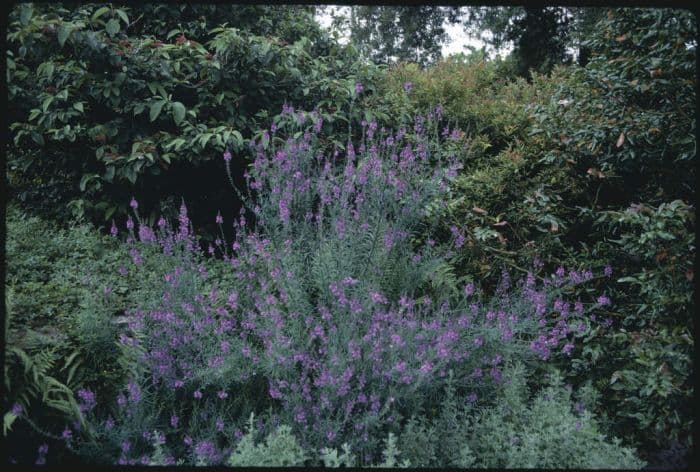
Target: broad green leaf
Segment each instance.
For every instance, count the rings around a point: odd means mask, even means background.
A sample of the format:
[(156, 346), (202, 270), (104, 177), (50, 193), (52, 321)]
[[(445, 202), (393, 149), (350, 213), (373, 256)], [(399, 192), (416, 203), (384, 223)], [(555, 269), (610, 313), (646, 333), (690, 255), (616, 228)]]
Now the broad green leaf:
[(150, 121), (153, 122), (159, 115), (165, 103), (166, 103), (165, 100), (159, 100), (150, 105)]
[(58, 28), (57, 38), (60, 46), (63, 47), (68, 38), (73, 30), (73, 24), (63, 24)]
[(84, 112), (83, 103), (81, 102), (77, 102), (73, 104), (73, 108), (77, 110), (77, 111)]
[(115, 11), (116, 13), (122, 20), (126, 25), (129, 25), (129, 20), (127, 15), (124, 11), (120, 9), (116, 9)]
[(79, 185), (79, 187), (81, 191), (85, 191), (87, 183), (97, 177), (100, 177), (96, 174), (84, 174), (81, 179)]
[(185, 117), (186, 111), (185, 106), (180, 102), (172, 102), (172, 110), (173, 116), (175, 123), (179, 125)]
[(33, 5), (30, 3), (24, 3), (20, 8), (20, 22), (22, 26), (27, 26), (32, 16), (33, 12)]
[(51, 79), (53, 75), (55, 68), (54, 64), (52, 62), (43, 63), (45, 64), (43, 71), (48, 79)]
[(43, 147), (45, 144), (45, 142), (43, 137), (40, 133), (36, 132), (32, 132), (31, 136), (33, 141)]
[(105, 28), (110, 37), (112, 37), (120, 31), (120, 25), (118, 20), (114, 19), (110, 19), (107, 23)]
[(111, 183), (114, 177), (115, 173), (115, 167), (110, 165), (111, 166), (107, 166), (106, 171), (104, 175), (104, 178), (106, 181)]
[(110, 11), (110, 7), (105, 6), (100, 8), (94, 12), (91, 18), (91, 21), (95, 21), (97, 19), (101, 16)]
[(3, 435), (6, 436), (8, 431), (11, 431), (12, 424), (13, 424), (17, 417), (11, 412), (6, 412), (4, 416), (3, 429)]
[(53, 96), (48, 96), (42, 103), (42, 109), (45, 113), (48, 109), (49, 105), (53, 102), (54, 98)]
[(236, 141), (239, 146), (243, 144), (243, 138), (240, 132), (236, 130), (233, 130), (231, 134), (233, 135), (236, 140)]

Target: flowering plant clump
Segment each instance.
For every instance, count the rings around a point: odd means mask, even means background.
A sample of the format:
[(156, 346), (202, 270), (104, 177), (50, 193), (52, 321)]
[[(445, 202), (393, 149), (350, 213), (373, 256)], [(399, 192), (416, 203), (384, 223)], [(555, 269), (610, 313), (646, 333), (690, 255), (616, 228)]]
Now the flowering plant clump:
[[(512, 360), (534, 361), (572, 354), (574, 339), (586, 333), (591, 321), (584, 317), (584, 305), (565, 300), (565, 286), (592, 278), (591, 272), (560, 274), (538, 281), (534, 273), (514, 286), (506, 273), (495, 297), (488, 301), (470, 282), (459, 296), (434, 291), (429, 281), (450, 250), (461, 243), (458, 234), (448, 244), (419, 243), (415, 235), (431, 233), (424, 223), (427, 207), (446, 193), (460, 163), (442, 151), (438, 128), (440, 109), (393, 133), (365, 122), (361, 143), (327, 154), (319, 152), (320, 115), (311, 113), (311, 125), (284, 141), (267, 134), (253, 147), (257, 157), (246, 174), (249, 197), (239, 219), (233, 223), (236, 234), (230, 245), (222, 235), (209, 253), (219, 252), (232, 277), (230, 281), (211, 281), (182, 203), (177, 229), (161, 218), (156, 230), (129, 220), (127, 225), (133, 265), (141, 264), (141, 251), (158, 247), (173, 265), (162, 276), (162, 299), (128, 311), (128, 327), (119, 340), (134, 374), (118, 400), (114, 419), (100, 420), (98, 436), (109, 437), (115, 459), (121, 463), (147, 463), (156, 443), (159, 457), (199, 464), (224, 463), (242, 436), (240, 420), (253, 410), (269, 412), (270, 433), (281, 424), (288, 425), (306, 451), (346, 445), (368, 465), (376, 459), (387, 430), (399, 430), (401, 420), (442, 390), (448, 371), (473, 404), (488, 396), (502, 385), (502, 367)], [(286, 126), (302, 126), (308, 116), (287, 107), (271, 132), (273, 136)], [(96, 403), (93, 394), (80, 394), (86, 415)], [(228, 168), (232, 159), (229, 153), (223, 156)]]

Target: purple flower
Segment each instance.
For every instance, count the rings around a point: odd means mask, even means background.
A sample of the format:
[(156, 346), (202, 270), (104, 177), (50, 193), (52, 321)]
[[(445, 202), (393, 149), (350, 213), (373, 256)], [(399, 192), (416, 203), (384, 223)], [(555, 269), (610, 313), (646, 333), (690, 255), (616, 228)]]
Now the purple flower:
[(130, 216), (129, 216), (126, 223), (126, 226), (128, 230), (133, 230), (134, 226), (134, 223)]
[(110, 230), (110, 234), (114, 237), (116, 237), (118, 234), (118, 229), (113, 218), (112, 223), (112, 225)]
[(66, 440), (70, 440), (72, 437), (72, 431), (68, 428), (70, 427), (66, 426), (62, 433), (62, 438)]
[(355, 87), (355, 94), (358, 95), (362, 93), (364, 89), (363, 84), (360, 82), (356, 82)]
[(231, 160), (232, 156), (229, 150), (228, 149), (224, 152), (223, 157), (226, 162), (228, 162)]
[(404, 91), (408, 94), (411, 92), (413, 85), (412, 83), (407, 81), (403, 85)]
[(433, 366), (430, 362), (426, 361), (421, 367), (420, 370), (425, 374), (427, 374), (431, 372), (433, 368)]
[(195, 399), (201, 399), (203, 396), (201, 392), (202, 391), (196, 390), (193, 395)]
[(474, 403), (477, 401), (478, 397), (476, 393), (472, 392), (469, 396), (468, 394), (467, 401), (470, 403)]
[(220, 213), (221, 212), (217, 212), (216, 219), (215, 217), (215, 222), (218, 224), (223, 224), (223, 218)]
[(126, 454), (130, 450), (131, 444), (128, 440), (124, 440), (121, 444), (121, 450)]
[(219, 391), (217, 395), (219, 399), (224, 399), (228, 398), (228, 394), (224, 391)]
[(23, 411), (23, 407), (18, 403), (15, 403), (12, 407), (11, 411), (13, 415), (17, 417), (21, 416)]
[(80, 389), (76, 392), (80, 400), (80, 407), (81, 411), (87, 411), (92, 409), (96, 404), (96, 397), (95, 393), (88, 389)]
[(464, 288), (465, 295), (468, 297), (472, 295), (474, 292), (474, 287), (473, 283), (469, 282), (471, 283), (466, 284)]
[(179, 421), (179, 417), (175, 415), (172, 415), (170, 421), (171, 426), (175, 429), (178, 425)]
[(216, 427), (217, 431), (222, 432), (224, 429), (225, 425), (223, 420), (219, 418), (219, 419), (216, 420)]
[(138, 203), (132, 195), (132, 198), (130, 202), (130, 207), (135, 210), (138, 208)]
[(130, 401), (134, 403), (138, 403), (141, 399), (141, 392), (140, 388), (135, 382), (131, 381), (127, 384), (127, 386), (129, 401)]
[(611, 303), (611, 299), (604, 295), (602, 295), (597, 299), (597, 303), (602, 306), (610, 305)]
[(47, 454), (49, 448), (48, 444), (44, 443), (38, 449), (38, 454), (43, 455)]
[(567, 355), (570, 356), (572, 351), (574, 347), (574, 344), (570, 343), (568, 343), (562, 348), (562, 352)]
[(610, 265), (606, 265), (604, 268), (604, 275), (609, 278), (612, 276), (613, 272), (613, 270), (611, 266)]

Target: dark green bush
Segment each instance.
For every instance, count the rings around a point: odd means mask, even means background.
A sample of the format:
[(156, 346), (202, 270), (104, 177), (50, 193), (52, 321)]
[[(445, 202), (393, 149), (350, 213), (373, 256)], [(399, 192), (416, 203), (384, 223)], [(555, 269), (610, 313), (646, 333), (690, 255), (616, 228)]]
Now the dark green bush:
[[(236, 155), (235, 178), (241, 179), (249, 152), (247, 142), (262, 137), (261, 125), (280, 112), (284, 102), (319, 111), (329, 129), (341, 125), (345, 134), (347, 123), (341, 121), (348, 112), (356, 80), (367, 82), (378, 69), (360, 62), (352, 47), (340, 46), (320, 30), (307, 9), (297, 8), (198, 6), (194, 7), (157, 5), (132, 8), (94, 5), (28, 4), (18, 5), (10, 12), (7, 49), (9, 114), (12, 140), (8, 160), (10, 183), (18, 199), (54, 214), (66, 211), (65, 203), (72, 201), (72, 212), (106, 219), (126, 212), (127, 198), (136, 193), (152, 217), (162, 210), (158, 205), (169, 197), (185, 197), (197, 215), (212, 214), (222, 207), (234, 207), (236, 202), (224, 191), (222, 154), (227, 147)], [(179, 18), (179, 27), (175, 26), (168, 18)]]

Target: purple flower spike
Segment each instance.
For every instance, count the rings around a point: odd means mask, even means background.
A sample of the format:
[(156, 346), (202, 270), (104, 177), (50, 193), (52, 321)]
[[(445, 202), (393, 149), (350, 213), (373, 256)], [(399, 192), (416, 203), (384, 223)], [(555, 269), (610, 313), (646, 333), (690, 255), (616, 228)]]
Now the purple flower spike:
[(217, 224), (223, 224), (223, 218), (220, 213), (221, 212), (217, 212), (217, 215), (215, 220)]
[(138, 208), (138, 203), (135, 199), (133, 196), (130, 202), (130, 207), (135, 210)]
[(410, 82), (405, 82), (403, 85), (404, 91), (408, 94), (410, 93), (413, 87), (413, 84)]
[(232, 156), (229, 150), (226, 150), (223, 155), (225, 162), (230, 162)]

